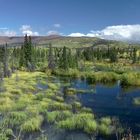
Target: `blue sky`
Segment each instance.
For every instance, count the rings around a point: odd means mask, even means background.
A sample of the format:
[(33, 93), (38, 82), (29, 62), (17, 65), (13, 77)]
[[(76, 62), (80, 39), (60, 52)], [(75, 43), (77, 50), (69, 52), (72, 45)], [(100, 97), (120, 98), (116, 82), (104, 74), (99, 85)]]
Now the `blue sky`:
[(124, 37), (133, 36), (129, 34), (136, 34), (136, 32), (140, 31), (140, 0), (0, 0), (0, 35), (6, 35), (11, 36), (18, 35), (22, 35), (26, 33), (33, 35), (46, 35), (57, 34), (75, 36), (95, 36), (105, 38), (110, 37), (108, 38), (114, 39), (114, 35), (113, 37), (112, 34), (117, 36), (117, 38), (121, 38), (122, 36), (121, 32), (124, 31)]

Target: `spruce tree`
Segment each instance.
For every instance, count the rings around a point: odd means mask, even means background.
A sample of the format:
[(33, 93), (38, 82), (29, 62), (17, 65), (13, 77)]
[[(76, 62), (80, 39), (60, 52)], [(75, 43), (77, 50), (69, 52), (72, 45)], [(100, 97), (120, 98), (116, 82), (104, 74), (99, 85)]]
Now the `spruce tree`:
[(62, 58), (61, 56), (62, 59), (61, 64), (61, 68), (67, 70), (68, 70), (69, 66), (67, 54), (67, 50), (65, 46), (64, 45), (62, 52)]
[(52, 70), (55, 68), (55, 60), (54, 59), (52, 46), (53, 45), (49, 44), (49, 48), (48, 61), (48, 68)]
[(117, 55), (118, 53), (116, 49), (114, 47), (111, 51), (110, 56), (110, 62), (117, 62), (118, 59)]
[(68, 59), (68, 63), (70, 68), (73, 68), (73, 61), (71, 52), (71, 48), (70, 50), (69, 48), (67, 58)]
[(30, 53), (28, 47), (29, 49), (28, 38), (27, 33), (24, 38), (24, 47), (23, 52), (24, 50), (25, 63), (26, 68), (28, 65), (29, 55)]
[(132, 60), (133, 58), (133, 63), (136, 63), (137, 59), (137, 53), (136, 55), (137, 49), (135, 47), (133, 50), (133, 55)]
[(25, 53), (24, 46), (22, 44), (20, 51), (20, 56), (19, 65), (20, 67), (24, 67), (25, 65)]
[(108, 44), (107, 49), (107, 58), (110, 58), (110, 48)]
[(8, 68), (9, 55), (8, 51), (9, 52), (8, 48), (7, 47), (7, 42), (6, 45), (1, 47), (0, 52), (1, 59), (0, 60), (2, 62), (3, 66), (3, 71), (4, 77), (9, 77), (10, 75), (10, 70)]
[(32, 62), (32, 47), (33, 49), (32, 44), (32, 40), (30, 35), (28, 38), (28, 60), (31, 64)]
[(32, 63), (32, 56), (33, 58), (32, 53), (33, 50), (32, 47), (33, 49), (31, 37), (30, 35), (28, 38), (27, 33), (24, 38), (24, 44), (25, 45), (21, 46), (20, 59), (19, 63), (20, 67), (22, 66), (28, 68), (30, 70), (32, 70), (32, 66), (33, 68)]

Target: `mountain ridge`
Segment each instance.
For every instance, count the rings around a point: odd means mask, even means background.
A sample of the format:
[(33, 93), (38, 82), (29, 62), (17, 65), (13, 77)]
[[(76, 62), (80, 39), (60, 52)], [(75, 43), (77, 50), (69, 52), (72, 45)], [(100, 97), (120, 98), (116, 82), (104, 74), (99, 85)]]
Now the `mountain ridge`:
[[(53, 45), (51, 46), (58, 47), (63, 47), (63, 46), (75, 48), (80, 47), (89, 47), (93, 45), (93, 44), (97, 44), (97, 46), (99, 41), (100, 43), (98, 44), (103, 45), (112, 44), (122, 46), (120, 45), (125, 46), (127, 46), (131, 44), (132, 45), (136, 45), (140, 46), (139, 45), (138, 43), (132, 43), (120, 41), (112, 40), (107, 40), (94, 37), (75, 37), (63, 36), (55, 35), (52, 35), (48, 36), (32, 36), (32, 40), (33, 44), (40, 45), (40, 46), (42, 45), (46, 45), (51, 43)], [(23, 44), (24, 40), (24, 36), (16, 36), (10, 37), (4, 36), (0, 36), (0, 45), (6, 44), (6, 43), (10, 45), (11, 44)]]

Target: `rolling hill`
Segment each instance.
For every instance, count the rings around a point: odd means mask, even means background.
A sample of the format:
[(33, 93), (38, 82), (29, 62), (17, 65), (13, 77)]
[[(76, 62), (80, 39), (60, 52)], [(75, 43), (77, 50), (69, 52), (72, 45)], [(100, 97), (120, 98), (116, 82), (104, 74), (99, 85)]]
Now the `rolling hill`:
[[(106, 46), (108, 45), (113, 46), (124, 47), (128, 47), (130, 44), (125, 42), (115, 41), (105, 40), (93, 37), (69, 37), (53, 35), (54, 36), (33, 36), (32, 39), (33, 44), (37, 45), (38, 46), (42, 46), (46, 47), (51, 43), (53, 47), (61, 47), (65, 46), (67, 47), (74, 48), (96, 46)], [(24, 37), (2, 37), (1, 35), (0, 40), (0, 45), (6, 44), (6, 43), (10, 46), (20, 46), (24, 41)], [(138, 44), (131, 44), (132, 45), (130, 46), (135, 46), (134, 45), (139, 47), (140, 45)]]

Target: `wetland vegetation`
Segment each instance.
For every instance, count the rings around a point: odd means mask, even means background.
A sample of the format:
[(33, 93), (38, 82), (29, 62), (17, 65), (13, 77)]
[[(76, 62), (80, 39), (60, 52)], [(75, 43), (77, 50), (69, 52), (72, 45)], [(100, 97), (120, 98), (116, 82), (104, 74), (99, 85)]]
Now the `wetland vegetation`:
[(72, 139), (77, 140), (83, 138), (83, 140), (94, 139), (113, 139), (122, 140), (126, 138), (130, 139), (139, 138), (140, 122), (139, 115), (140, 105), (140, 70), (139, 72), (140, 66), (140, 50), (137, 45), (132, 46), (125, 44), (124, 48), (119, 44), (119, 45), (113, 42), (108, 42), (104, 44), (104, 41), (95, 44), (97, 46), (72, 48), (66, 46), (58, 47), (54, 47), (51, 43), (47, 44), (47, 47), (35, 46), (32, 42), (32, 38), (26, 35), (23, 46), (18, 46), (10, 47), (10, 44), (5, 44), (0, 47), (0, 140), (30, 140), (34, 139), (39, 140), (52, 140)]

